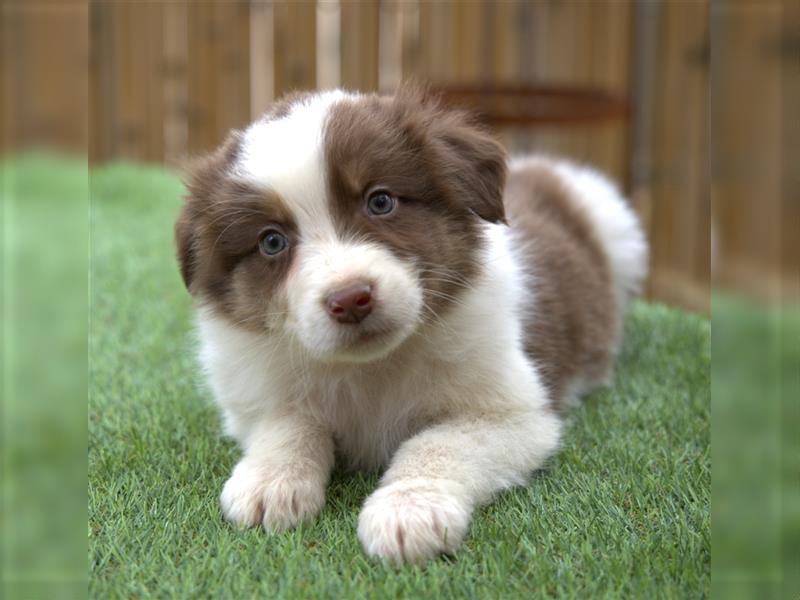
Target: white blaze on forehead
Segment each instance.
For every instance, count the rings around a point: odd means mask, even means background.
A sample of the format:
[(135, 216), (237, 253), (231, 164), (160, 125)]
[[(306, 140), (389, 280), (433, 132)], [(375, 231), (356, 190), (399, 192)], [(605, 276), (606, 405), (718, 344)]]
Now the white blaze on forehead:
[(245, 132), (238, 160), (232, 171), (235, 176), (257, 185), (272, 189), (284, 199), (292, 211), (304, 236), (333, 234), (333, 226), (328, 205), (325, 177), (326, 168), (323, 145), (323, 129), (332, 105), (339, 101), (357, 97), (338, 90), (334, 90), (311, 96), (294, 104), (287, 115), (281, 118), (254, 122)]

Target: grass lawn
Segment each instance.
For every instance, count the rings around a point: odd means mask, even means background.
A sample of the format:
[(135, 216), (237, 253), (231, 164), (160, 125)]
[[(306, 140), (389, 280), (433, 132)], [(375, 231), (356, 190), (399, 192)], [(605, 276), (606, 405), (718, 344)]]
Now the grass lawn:
[(220, 423), (194, 362), (191, 302), (181, 283), (173, 255), (172, 228), (182, 190), (176, 177), (162, 170), (119, 164), (94, 171), (91, 181), (92, 269), (91, 274), (91, 393), (89, 411), (89, 505), (90, 593), (92, 598), (341, 598), (460, 597), (474, 598), (597, 597), (686, 598), (707, 596), (710, 576), (709, 507), (710, 469), (709, 426), (710, 327), (707, 320), (660, 306), (638, 303), (627, 324), (627, 338), (613, 388), (591, 395), (573, 414), (562, 452), (524, 488), (502, 494), (495, 503), (476, 512), (468, 540), (454, 558), (435, 561), (427, 567), (396, 570), (366, 560), (355, 537), (358, 509), (377, 482), (378, 474), (335, 475), (322, 514), (313, 524), (271, 538), (261, 530), (239, 531), (222, 521), (217, 496), (239, 454), (235, 445), (220, 437)]

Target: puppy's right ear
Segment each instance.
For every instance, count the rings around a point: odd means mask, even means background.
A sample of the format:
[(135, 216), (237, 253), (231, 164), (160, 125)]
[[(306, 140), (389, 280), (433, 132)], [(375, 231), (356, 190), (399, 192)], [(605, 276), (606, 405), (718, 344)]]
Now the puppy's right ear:
[(175, 226), (175, 235), (178, 260), (182, 277), (187, 290), (191, 291), (198, 267), (201, 241), (200, 236), (203, 229), (202, 217), (214, 219), (206, 209), (213, 203), (231, 165), (235, 162), (239, 152), (242, 134), (239, 130), (234, 130), (228, 136), (222, 145), (206, 156), (193, 160), (183, 166), (183, 182), (188, 192)]
[(215, 183), (213, 175), (215, 171), (212, 167), (215, 162), (216, 153), (198, 158), (182, 165), (182, 179), (188, 194), (184, 196), (183, 203), (175, 225), (175, 237), (178, 263), (183, 281), (188, 291), (192, 291), (191, 286), (194, 280), (198, 260), (199, 226), (198, 219), (208, 201), (213, 195), (213, 190)]

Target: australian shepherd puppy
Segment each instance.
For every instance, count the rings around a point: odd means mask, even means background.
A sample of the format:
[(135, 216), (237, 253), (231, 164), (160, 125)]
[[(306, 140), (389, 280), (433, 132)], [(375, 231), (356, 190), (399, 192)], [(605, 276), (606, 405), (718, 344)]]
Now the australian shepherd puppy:
[(227, 430), (244, 451), (221, 492), (222, 513), (232, 523), (279, 531), (313, 518), (324, 508), (325, 492), (336, 459), (354, 469), (384, 469), (379, 487), (367, 498), (359, 517), (358, 536), (367, 554), (395, 563), (419, 563), (456, 549), (467, 534), (473, 510), (502, 489), (523, 484), (559, 447), (563, 406), (609, 378), (620, 343), (623, 315), (646, 274), (647, 246), (636, 218), (614, 186), (595, 170), (536, 156), (509, 162), (502, 147), (463, 113), (444, 109), (436, 100), (410, 88), (388, 97), (333, 91), (287, 97), (245, 130), (234, 131), (217, 151), (196, 164), (185, 179), (189, 193), (175, 228), (182, 276), (197, 305), (202, 362)]

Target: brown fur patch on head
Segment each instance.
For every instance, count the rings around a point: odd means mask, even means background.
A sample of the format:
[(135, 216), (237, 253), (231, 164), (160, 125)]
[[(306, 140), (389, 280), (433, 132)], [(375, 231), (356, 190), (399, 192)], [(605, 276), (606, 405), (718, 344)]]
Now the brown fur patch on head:
[[(479, 252), (483, 244), (478, 217), (493, 222), (504, 221), (502, 193), (505, 178), (506, 158), (502, 147), (476, 126), (463, 113), (444, 110), (435, 99), (428, 97), (418, 89), (405, 87), (392, 97), (367, 96), (340, 102), (333, 106), (326, 125), (324, 140), (331, 208), (342, 235), (371, 239), (388, 247), (401, 258), (412, 261), (421, 273), (426, 305), (436, 312), (453, 301), (454, 295), (467, 286), (477, 272)], [(365, 210), (368, 194), (376, 189), (385, 190), (399, 200), (395, 211), (385, 217), (371, 217)]]
[(534, 275), (535, 308), (526, 330), (526, 350), (538, 365), (557, 405), (563, 399), (567, 382), (581, 376), (596, 384), (606, 378), (612, 366), (618, 333), (618, 316), (615, 308), (608, 260), (587, 216), (573, 197), (573, 192), (555, 171), (545, 164), (534, 164), (511, 169), (506, 190), (506, 207), (512, 228), (524, 242), (520, 247)]
[[(229, 176), (229, 169), (238, 157), (241, 141), (239, 132), (233, 132), (218, 150), (193, 164), (185, 178), (188, 194), (176, 224), (176, 239), (181, 272), (187, 288), (193, 295), (213, 304), (220, 311), (244, 326), (259, 330), (265, 326), (269, 304), (275, 297), (289, 270), (293, 253), (292, 247), (298, 233), (290, 212), (277, 194), (250, 186)], [(289, 249), (274, 257), (265, 257), (259, 251), (258, 242), (261, 232), (267, 227), (275, 227), (289, 239)]]

